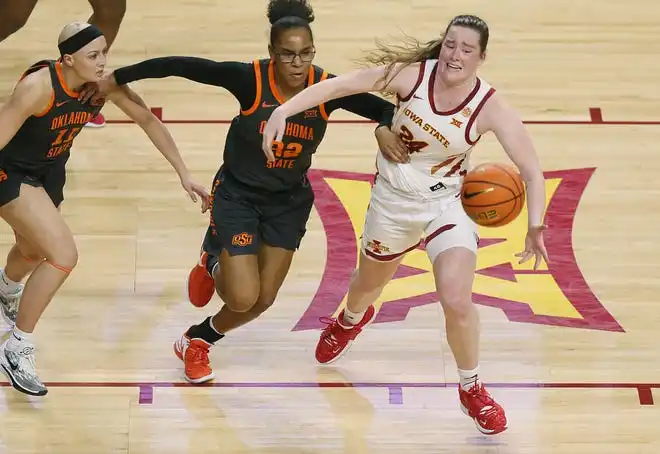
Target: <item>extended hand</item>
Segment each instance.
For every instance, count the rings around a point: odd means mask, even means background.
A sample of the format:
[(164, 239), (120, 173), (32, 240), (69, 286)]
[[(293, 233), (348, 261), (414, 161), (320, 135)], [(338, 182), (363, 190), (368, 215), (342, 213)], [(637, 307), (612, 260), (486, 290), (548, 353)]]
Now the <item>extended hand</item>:
[(543, 232), (548, 227), (544, 225), (539, 227), (531, 227), (528, 231), (525, 241), (525, 250), (515, 255), (517, 257), (521, 257), (519, 264), (525, 263), (533, 257), (535, 257), (534, 269), (536, 270), (540, 264), (543, 258), (548, 265), (549, 261), (543, 238)]
[(271, 162), (275, 161), (275, 157), (273, 153), (273, 142), (276, 141), (280, 142), (282, 141), (286, 126), (286, 115), (280, 111), (281, 107), (279, 107), (274, 110), (263, 131), (263, 138), (262, 147), (268, 161)]
[(181, 178), (181, 184), (184, 189), (188, 194), (193, 202), (196, 203), (198, 194), (202, 199), (202, 203), (201, 212), (204, 213), (209, 209), (210, 205), (210, 194), (206, 190), (204, 186), (199, 184), (191, 179), (191, 178), (187, 176)]
[(375, 134), (381, 152), (386, 159), (393, 162), (402, 163), (406, 163), (410, 160), (407, 148), (399, 137), (387, 127), (383, 126), (376, 129)]
[(92, 101), (97, 101), (105, 97), (108, 93), (117, 88), (117, 86), (113, 72), (106, 72), (102, 78), (97, 82), (86, 83), (83, 88), (78, 97), (78, 100), (85, 103), (92, 99)]

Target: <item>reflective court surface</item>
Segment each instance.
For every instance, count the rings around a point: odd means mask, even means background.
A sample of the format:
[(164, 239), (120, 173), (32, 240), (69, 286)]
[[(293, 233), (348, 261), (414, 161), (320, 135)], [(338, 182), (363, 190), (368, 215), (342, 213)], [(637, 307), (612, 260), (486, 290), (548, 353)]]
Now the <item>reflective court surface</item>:
[[(219, 298), (202, 310), (187, 303), (185, 278), (195, 263), (208, 220), (186, 197), (175, 174), (140, 129), (111, 104), (104, 108), (107, 127), (82, 131), (72, 151), (63, 210), (80, 250), (80, 263), (44, 315), (36, 331), (37, 368), (51, 390), (45, 398), (29, 398), (8, 387), (5, 378), (0, 393), (0, 453), (284, 453), (636, 454), (660, 452), (659, 423), (660, 352), (658, 254), (656, 196), (660, 195), (656, 141), (660, 127), (657, 95), (660, 44), (654, 38), (660, 7), (648, 0), (613, 3), (540, 0), (524, 9), (521, 1), (490, 2), (473, 0), (450, 6), (427, 0), (408, 2), (316, 0), (313, 28), (317, 51), (315, 63), (338, 75), (356, 67), (355, 60), (374, 47), (374, 37), (395, 38), (405, 32), (427, 41), (439, 35), (453, 15), (467, 12), (483, 16), (491, 27), (489, 54), (480, 74), (519, 109), (534, 139), (546, 175), (549, 266), (536, 271), (513, 256), (523, 248), (527, 212), (508, 227), (482, 230), (474, 295), (482, 321), (481, 377), (507, 412), (510, 429), (494, 438), (481, 435), (458, 407), (456, 366), (445, 339), (444, 320), (424, 250), (412, 251), (380, 299), (378, 317), (346, 356), (332, 366), (318, 366), (313, 353), (325, 317), (339, 312), (355, 265), (374, 167), (374, 126), (347, 112), (335, 112), (310, 174), (317, 197), (306, 236), (274, 306), (263, 317), (221, 339), (210, 355), (217, 379), (208, 386), (188, 386), (171, 345), (185, 329), (217, 310)], [(264, 1), (244, 0), (239, 6), (187, 0), (129, 0), (126, 16), (108, 59), (113, 68), (156, 56), (191, 55), (215, 59), (249, 61), (267, 56), (268, 26)], [(196, 178), (209, 185), (220, 163), (227, 126), (239, 105), (225, 90), (172, 78), (143, 81), (131, 85), (164, 119)], [(26, 26), (0, 45), (0, 99), (3, 103), (23, 69), (39, 59), (56, 57), (56, 38), (65, 23), (88, 18), (91, 7), (83, 0), (40, 0)], [(474, 151), (474, 164), (508, 159), (492, 135), (484, 137)], [(0, 263), (13, 243), (13, 233), (0, 222)]]

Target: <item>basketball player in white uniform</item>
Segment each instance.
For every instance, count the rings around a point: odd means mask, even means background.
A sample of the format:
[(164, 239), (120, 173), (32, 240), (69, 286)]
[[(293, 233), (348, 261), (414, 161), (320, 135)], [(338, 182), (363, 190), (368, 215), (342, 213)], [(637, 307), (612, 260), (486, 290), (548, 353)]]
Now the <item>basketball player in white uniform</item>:
[(489, 35), (487, 24), (475, 15), (456, 16), (449, 24), (443, 37), (426, 45), (414, 46), (408, 53), (381, 48), (382, 55), (373, 59), (379, 66), (357, 71), (310, 86), (274, 111), (264, 131), (264, 153), (272, 160), (272, 141), (282, 139), (288, 117), (332, 99), (361, 92), (376, 91), (396, 92), (399, 102), (392, 130), (397, 133), (408, 149), (408, 162), (399, 162), (395, 156), (385, 157), (386, 150), (380, 150), (377, 161), (377, 174), (365, 222), (360, 263), (350, 285), (346, 307), (322, 333), (316, 349), (316, 359), (322, 363), (329, 363), (344, 354), (357, 336), (375, 317), (374, 303), (395, 272), (404, 254), (417, 247), (423, 237), (433, 268), (439, 300), (444, 310), (448, 342), (457, 363), (459, 380), (459, 397), (462, 410), (474, 420), (478, 429), (484, 434), (497, 434), (508, 428), (505, 412), (488, 393), (478, 377), (479, 351), (479, 321), (477, 309), (470, 299), (476, 264), (477, 228), (463, 210), (460, 198), (462, 178), (469, 168), (470, 153), (482, 134), (493, 131), (510, 158), (519, 169), (526, 184), (529, 225), (524, 251), (520, 253), (521, 263), (536, 257), (535, 268), (547, 257), (542, 237), (545, 202), (545, 183), (535, 150), (518, 114), (504, 103), (494, 89), (475, 74), (484, 59)]

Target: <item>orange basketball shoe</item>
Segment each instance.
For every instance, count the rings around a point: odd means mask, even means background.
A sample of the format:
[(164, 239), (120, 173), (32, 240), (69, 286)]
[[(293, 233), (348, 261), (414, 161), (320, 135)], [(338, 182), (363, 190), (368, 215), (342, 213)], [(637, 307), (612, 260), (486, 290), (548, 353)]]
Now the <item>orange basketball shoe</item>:
[(179, 340), (174, 343), (174, 349), (176, 356), (184, 362), (185, 377), (190, 383), (199, 384), (208, 381), (214, 378), (214, 374), (211, 367), (208, 354), (211, 344), (199, 338), (190, 339), (185, 333)]
[(488, 435), (494, 435), (502, 432), (507, 429), (507, 419), (503, 408), (497, 403), (493, 399), (481, 383), (479, 381), (466, 392), (459, 384), (459, 395), (462, 411), (474, 420), (477, 428), (482, 433)]
[(192, 269), (189, 274), (187, 283), (189, 300), (191, 304), (197, 307), (203, 307), (209, 303), (215, 292), (215, 285), (213, 277), (209, 275), (206, 266), (208, 258), (208, 254), (203, 252), (199, 262)]
[(374, 319), (376, 314), (374, 306), (372, 304), (366, 311), (361, 321), (354, 325), (343, 326), (338, 320), (343, 320), (344, 310), (342, 310), (336, 319), (323, 317), (321, 321), (329, 325), (323, 331), (318, 342), (315, 355), (318, 362), (324, 364), (330, 363), (336, 360), (346, 353), (356, 338)]

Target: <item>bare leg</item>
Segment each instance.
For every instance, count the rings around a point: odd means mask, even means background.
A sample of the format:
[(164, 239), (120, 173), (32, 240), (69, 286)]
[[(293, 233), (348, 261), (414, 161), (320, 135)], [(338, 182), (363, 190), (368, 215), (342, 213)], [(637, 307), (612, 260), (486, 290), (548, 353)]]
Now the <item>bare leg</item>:
[[(257, 318), (272, 305), (281, 286), (290, 268), (294, 252), (285, 249), (262, 245), (259, 251), (258, 261), (259, 273), (259, 295), (255, 304), (247, 312), (233, 312), (226, 303), (222, 308), (212, 319), (213, 327), (220, 333), (225, 334), (231, 330), (239, 327)], [(233, 281), (234, 285), (242, 285), (241, 281)], [(225, 294), (220, 290), (218, 294)]]
[(21, 299), (13, 332), (0, 348), (0, 364), (15, 388), (24, 393), (40, 396), (46, 394), (47, 390), (37, 375), (34, 358), (35, 348), (32, 339), (32, 335), (42, 314), (77, 262), (77, 250), (69, 228), (43, 188), (23, 184), (18, 198), (0, 208), (0, 215), (18, 234), (43, 253), (45, 260), (40, 262), (27, 280)]
[(476, 255), (467, 248), (451, 248), (438, 255), (433, 264), (436, 286), (442, 307), (444, 311), (446, 324), (447, 340), (460, 370), (473, 370), (477, 368), (479, 360), (479, 350), (480, 328), (479, 314), (472, 300), (472, 287), (476, 262)]
[[(354, 273), (350, 283), (346, 307), (349, 314), (364, 314), (368, 307), (374, 303), (380, 295), (387, 283), (391, 280), (404, 256), (392, 261), (379, 261), (369, 258), (362, 252), (360, 258), (359, 267)], [(354, 321), (349, 319), (348, 322)]]
[(445, 314), (447, 339), (457, 364), (459, 377), (459, 397), (463, 411), (474, 420), (478, 430), (485, 434), (495, 434), (507, 429), (507, 420), (503, 408), (492, 398), (479, 379), (479, 353), (480, 323), (477, 309), (471, 299), (476, 259), (476, 254), (467, 248), (455, 247), (441, 252), (434, 261), (433, 266), (438, 294)]
[(40, 317), (54, 295), (67, 278), (69, 273), (76, 266), (78, 255), (72, 234), (59, 212), (43, 189), (23, 184), (19, 198), (0, 208), (0, 216), (23, 238), (40, 250), (46, 259), (37, 265), (25, 285), (17, 320), (17, 328), (26, 333), (32, 333)]

